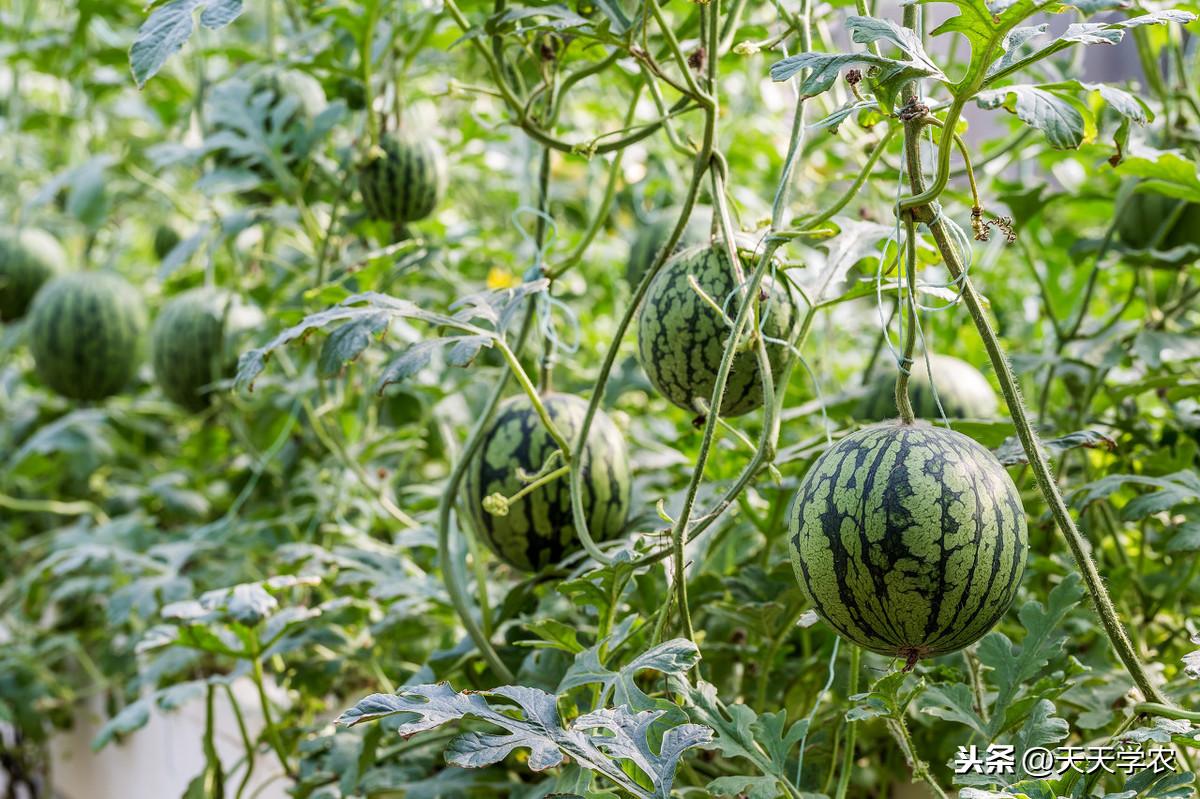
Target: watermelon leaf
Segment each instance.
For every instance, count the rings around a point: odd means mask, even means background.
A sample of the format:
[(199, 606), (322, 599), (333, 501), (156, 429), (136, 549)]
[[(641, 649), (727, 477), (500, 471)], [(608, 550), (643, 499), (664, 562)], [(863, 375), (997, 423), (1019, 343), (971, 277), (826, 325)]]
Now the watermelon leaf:
[(641, 671), (652, 670), (668, 675), (683, 676), (700, 661), (700, 653), (695, 644), (687, 639), (673, 639), (643, 652), (615, 672), (608, 668), (600, 660), (599, 645), (591, 647), (578, 654), (558, 686), (559, 693), (588, 684), (600, 684), (602, 688), (600, 699), (601, 703), (608, 703), (610, 695), (614, 704), (628, 707), (636, 711), (654, 708), (654, 701), (636, 686), (635, 678)]
[[(685, 750), (711, 742), (712, 731), (697, 724), (683, 724), (663, 730), (659, 752), (652, 751), (649, 739), (652, 727), (666, 712), (656, 710), (633, 713), (626, 707), (606, 708), (580, 716), (565, 727), (560, 719), (555, 696), (535, 688), (508, 685), (486, 691), (461, 693), (442, 683), (404, 687), (395, 695), (375, 694), (367, 697), (338, 717), (337, 723), (349, 726), (397, 715), (402, 717), (394, 732), (406, 737), (467, 717), (479, 719), (507, 731), (505, 735), (469, 731), (452, 740), (446, 750), (447, 763), (464, 768), (480, 768), (499, 762), (517, 749), (529, 749), (529, 767), (538, 772), (562, 764), (568, 757), (583, 767), (604, 776), (639, 799), (668, 799), (678, 763)], [(623, 763), (633, 765), (652, 782), (653, 792), (644, 788), (625, 773)]]
[(239, 17), (243, 9), (242, 0), (171, 0), (156, 7), (140, 28), (130, 51), (130, 67), (139, 89), (158, 72), (169, 58), (184, 46), (194, 31), (193, 13), (201, 8), (200, 23), (203, 27), (214, 30), (224, 27)]
[(998, 688), (992, 704), (988, 738), (994, 738), (1005, 726), (1008, 709), (1018, 697), (1024, 685), (1040, 673), (1052, 659), (1060, 655), (1066, 635), (1061, 628), (1061, 623), (1071, 611), (1077, 607), (1083, 595), (1080, 576), (1072, 571), (1047, 595), (1047, 606), (1035, 600), (1026, 603), (1018, 613), (1026, 631), (1019, 650), (1002, 632), (993, 632), (983, 638), (977, 646), (977, 655), (982, 664), (991, 671), (989, 680)]

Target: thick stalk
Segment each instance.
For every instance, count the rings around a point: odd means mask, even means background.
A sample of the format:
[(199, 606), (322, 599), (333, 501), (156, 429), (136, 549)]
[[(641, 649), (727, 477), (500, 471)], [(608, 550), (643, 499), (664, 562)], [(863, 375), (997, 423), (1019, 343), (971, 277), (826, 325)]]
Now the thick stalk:
[[(927, 203), (934, 201), (942, 189), (936, 185), (927, 189), (920, 165), (920, 135), (923, 125), (920, 119), (905, 121), (905, 146), (912, 200), (924, 199), (904, 211), (927, 224), (951, 277), (961, 283), (961, 295), (987, 351), (1018, 436), (1040, 491), (1059, 529), (1065, 538), (1110, 641), (1129, 674), (1147, 699), (1162, 704), (1168, 704), (1166, 699), (1150, 679), (1133, 648), (1084, 540), (1068, 510), (1032, 428), (1018, 384), (999, 339), (987, 315), (982, 298), (964, 272), (963, 262), (944, 219), (933, 214)], [(915, 29), (916, 13), (914, 5), (904, 10), (904, 25)], [(953, 129), (953, 121), (948, 114), (942, 139)], [(951, 109), (962, 107), (964, 96), (956, 98)], [(911, 87), (905, 91), (907, 101), (916, 94)], [(939, 175), (944, 171), (939, 161)]]
[(915, 287), (916, 271), (916, 225), (911, 215), (905, 215), (904, 221), (905, 231), (905, 274), (901, 290), (906, 313), (902, 316), (905, 320), (903, 350), (899, 364), (895, 389), (895, 399), (900, 418), (903, 424), (910, 425), (914, 423), (915, 416), (908, 390), (909, 379), (914, 360), (913, 355), (915, 347), (917, 322)]
[[(447, 481), (439, 501), (437, 529), (439, 563), (443, 578), (452, 603), (467, 632), (502, 684), (514, 682), (514, 675), (501, 660), (482, 628), (471, 613), (469, 596), (454, 567), (450, 545), (451, 513), (468, 465), (482, 442), (482, 432), (490, 422), (502, 398), (512, 370), (506, 370), (500, 376)], [(527, 309), (514, 349), (520, 351), (531, 330), (534, 317), (533, 309)]]
[[(841, 768), (834, 799), (845, 799), (854, 762), (856, 730), (856, 726), (854, 721), (847, 720), (845, 724), (846, 728), (846, 737)], [(847, 698), (852, 697), (858, 693), (859, 677), (861, 666), (861, 650), (857, 645), (849, 644), (850, 658), (847, 691)]]

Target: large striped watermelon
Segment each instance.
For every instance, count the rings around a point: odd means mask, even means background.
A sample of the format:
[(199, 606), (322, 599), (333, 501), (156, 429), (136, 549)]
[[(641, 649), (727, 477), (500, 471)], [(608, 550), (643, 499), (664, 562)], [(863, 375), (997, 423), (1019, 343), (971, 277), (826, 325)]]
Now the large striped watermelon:
[(960, 433), (924, 424), (885, 423), (858, 430), (835, 444), (814, 463), (799, 488), (790, 511), (789, 538), (791, 558), (798, 581), (818, 613), (842, 636), (873, 652), (904, 658), (910, 666), (918, 659), (956, 651), (978, 640), (1002, 617), (1015, 597), (1027, 556), (1027, 527), (1020, 496), (1004, 467), (987, 449)]
[(19, 233), (8, 231), (0, 234), (0, 322), (9, 322), (24, 316), (35, 294), (46, 281), (65, 268), (66, 256), (58, 241), (44, 231), (33, 229), (23, 229)]
[[(985, 419), (994, 417), (998, 411), (997, 397), (986, 377), (971, 364), (951, 356), (934, 354), (929, 357), (928, 369), (924, 357), (917, 355), (910, 370), (909, 395), (915, 415), (927, 419), (940, 419), (941, 415), (930, 384), (930, 372), (946, 417), (950, 419)], [(855, 413), (856, 418), (865, 421), (878, 421), (898, 417), (895, 399), (896, 369), (881, 372), (873, 382), (869, 393), (864, 397)]]
[[(537, 474), (557, 447), (525, 395), (514, 396), (502, 403), (467, 471), (466, 500), (474, 527), (501, 560), (524, 571), (539, 571), (579, 549), (571, 508), (568, 479), (562, 477), (537, 488), (512, 503), (505, 514), (493, 514), (484, 509), (484, 499), (498, 493), (509, 498), (529, 484), (525, 478)], [(622, 532), (630, 506), (630, 472), (624, 440), (616, 427), (602, 411), (596, 412), (581, 462), (584, 503), (591, 536), (598, 541), (614, 538)], [(572, 442), (581, 426), (588, 404), (573, 395), (551, 394), (542, 398), (549, 414), (568, 442)]]
[(99, 400), (120, 390), (133, 376), (141, 360), (145, 313), (139, 293), (122, 278), (106, 272), (75, 272), (56, 277), (37, 293), (30, 311), (30, 344), (38, 374), (49, 387), (66, 397), (82, 400)]
[[(636, 286), (652, 264), (671, 234), (678, 219), (679, 209), (669, 208), (653, 214), (648, 222), (640, 227), (630, 247), (626, 268), (626, 280), (631, 285)], [(705, 242), (710, 238), (711, 224), (711, 208), (694, 208), (674, 253)]]
[[(663, 396), (684, 410), (697, 411), (696, 400), (710, 401), (723, 353), (731, 329), (722, 316), (689, 282), (690, 276), (709, 298), (725, 307), (730, 320), (736, 315), (735, 276), (723, 243), (716, 242), (682, 251), (667, 261), (649, 287), (638, 316), (638, 346), (640, 361), (650, 381)], [(785, 358), (786, 348), (780, 341), (789, 339), (798, 323), (796, 300), (789, 289), (767, 279), (762, 286), (765, 301), (758, 300), (761, 332), (768, 338), (767, 351), (773, 372), (777, 372)], [(739, 416), (760, 406), (763, 400), (759, 367), (754, 352), (744, 351), (735, 356), (720, 411), (723, 417)], [(747, 277), (754, 266), (752, 259), (743, 259)]]
[(445, 191), (446, 177), (445, 159), (440, 148), (433, 139), (388, 135), (369, 155), (359, 169), (359, 184), (366, 211), (372, 218), (398, 225), (424, 218), (433, 212)]
[(211, 401), (210, 384), (231, 376), (236, 366), (236, 355), (229, 338), (248, 325), (257, 314), (255, 309), (244, 306), (231, 295), (209, 288), (196, 288), (176, 296), (166, 304), (156, 319), (151, 332), (151, 359), (157, 382), (169, 399), (190, 410), (201, 410)]

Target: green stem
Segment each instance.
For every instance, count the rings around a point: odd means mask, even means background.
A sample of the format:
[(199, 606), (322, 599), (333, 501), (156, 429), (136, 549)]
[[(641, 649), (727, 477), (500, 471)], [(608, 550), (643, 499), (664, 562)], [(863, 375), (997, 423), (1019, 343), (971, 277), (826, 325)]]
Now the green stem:
[(496, 339), (496, 347), (502, 354), (519, 384), (530, 400), (541, 422), (560, 449), (564, 460), (570, 462), (570, 456), (571, 450), (565, 438), (554, 422), (544, 404), (537, 388), (524, 370), (515, 354), (502, 339)]
[[(855, 721), (847, 720), (845, 724), (846, 728), (843, 757), (834, 799), (845, 799), (854, 764), (856, 729)], [(861, 649), (853, 644), (849, 644), (850, 656), (849, 671), (847, 689), (847, 698), (854, 697), (858, 692), (861, 664)]]
[[(439, 502), (437, 522), (439, 567), (452, 603), (468, 634), (501, 683), (512, 683), (515, 679), (512, 673), (499, 657), (486, 634), (471, 612), (468, 594), (460, 579), (454, 564), (450, 545), (451, 517), (453, 506), (471, 460), (482, 444), (483, 432), (489, 424), (502, 398), (512, 369), (502, 373), (466, 442), (442, 492)], [(519, 352), (533, 327), (534, 312), (531, 306), (526, 313), (515, 347)], [(462, 534), (471, 535), (464, 524)]]
[(245, 752), (245, 760), (246, 770), (237, 788), (236, 799), (241, 799), (252, 776), (255, 768), (257, 746), (251, 739), (240, 707), (230, 686), (226, 684), (225, 691), (235, 719)]
[(903, 220), (905, 228), (905, 275), (903, 292), (906, 323), (904, 333), (903, 351), (898, 368), (895, 390), (895, 399), (900, 418), (903, 424), (909, 425), (914, 423), (915, 416), (908, 390), (909, 379), (914, 360), (913, 355), (915, 348), (917, 320), (916, 303), (916, 225), (910, 213), (906, 214)]
[(825, 210), (811, 217), (803, 218), (795, 227), (809, 229), (819, 227), (836, 215), (858, 195), (859, 191), (872, 172), (874, 167), (884, 153), (891, 140), (902, 130), (898, 125), (889, 128), (871, 152), (867, 160), (853, 182), (835, 203)]
[(1200, 711), (1188, 711), (1173, 706), (1155, 702), (1144, 702), (1134, 706), (1135, 713), (1141, 715), (1151, 715), (1171, 719), (1200, 722)]
[[(921, 209), (929, 219), (928, 226), (951, 277), (961, 283), (961, 294), (988, 354), (1017, 433), (1040, 491), (1056, 523), (1066, 540), (1109, 639), (1129, 674), (1147, 699), (1165, 704), (1166, 700), (1146, 672), (1131, 644), (1084, 540), (1068, 510), (1031, 426), (1018, 384), (1002, 346), (987, 314), (983, 300), (964, 271), (962, 260), (944, 219), (931, 214), (927, 207)], [(921, 121), (917, 119), (905, 122), (905, 144), (910, 186), (914, 194), (906, 207), (915, 209), (936, 199), (942, 189), (936, 183), (927, 189), (920, 167), (920, 143)], [(905, 27), (915, 28), (915, 7), (907, 6), (904, 12)], [(957, 114), (950, 113), (942, 136), (944, 144)], [(957, 97), (951, 108), (962, 108)], [(939, 176), (942, 170), (939, 152)], [(944, 149), (947, 160), (949, 147)]]
[(256, 655), (252, 660), (252, 680), (256, 689), (260, 704), (260, 708), (263, 715), (264, 731), (271, 747), (276, 755), (283, 770), (290, 777), (294, 778), (295, 774), (289, 762), (277, 727), (274, 722), (269, 700), (265, 689), (263, 668), (260, 656)]
[(947, 795), (944, 790), (937, 782), (930, 771), (927, 763), (920, 759), (902, 712), (888, 719), (888, 726), (894, 736), (897, 740), (915, 778), (925, 782), (939, 799), (948, 799)]

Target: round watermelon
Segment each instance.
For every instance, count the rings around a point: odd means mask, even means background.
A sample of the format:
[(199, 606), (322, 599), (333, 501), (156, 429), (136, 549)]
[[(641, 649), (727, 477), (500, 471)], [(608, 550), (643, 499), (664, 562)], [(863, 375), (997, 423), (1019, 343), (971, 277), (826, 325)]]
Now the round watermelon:
[(230, 335), (245, 326), (242, 316), (244, 309), (231, 295), (210, 288), (196, 288), (183, 293), (171, 299), (158, 315), (151, 332), (151, 359), (157, 383), (168, 398), (189, 410), (201, 410), (211, 402), (211, 384), (232, 375), (236, 366), (236, 357), (228, 339)]
[[(566, 475), (537, 488), (510, 504), (506, 513), (490, 513), (484, 506), (484, 500), (497, 493), (509, 498), (528, 485), (527, 478), (538, 473), (557, 446), (524, 394), (503, 401), (468, 469), (465, 494), (473, 526), (500, 559), (517, 569), (535, 573), (579, 550)], [(588, 531), (596, 542), (611, 539), (622, 533), (630, 506), (630, 470), (623, 436), (604, 413), (597, 410), (580, 464)], [(572, 395), (550, 394), (542, 398), (549, 415), (569, 443), (581, 428), (588, 403)], [(553, 468), (563, 465), (559, 459)]]
[(154, 234), (153, 247), (156, 257), (161, 261), (180, 243), (181, 237), (177, 230), (173, 227), (166, 224), (162, 224), (157, 227)]
[(281, 144), (283, 159), (290, 164), (307, 155), (308, 144), (305, 140), (304, 131), (326, 107), (326, 98), (320, 83), (310, 75), (298, 71), (285, 69), (267, 69), (254, 74), (247, 90), (245, 81), (234, 80), (215, 88), (211, 114), (213, 118), (214, 156), (216, 163), (223, 168), (246, 168), (266, 180), (275, 176), (259, 149), (262, 143), (243, 144), (241, 140), (254, 137), (255, 133), (246, 129), (243, 120), (247, 112), (261, 117), (263, 133), (269, 136), (282, 135), (284, 139)]
[(845, 638), (870, 651), (905, 659), (910, 666), (918, 659), (956, 651), (980, 639), (1005, 614), (1016, 594), (1027, 556), (1027, 527), (1020, 496), (1008, 473), (991, 452), (963, 434), (925, 424), (884, 423), (859, 430), (836, 443), (815, 461), (796, 493), (790, 512), (789, 541), (791, 560), (798, 580), (817, 613)]
[[(679, 209), (669, 208), (653, 214), (648, 222), (640, 227), (631, 245), (626, 267), (626, 279), (630, 285), (637, 286), (669, 238), (679, 216)], [(711, 210), (695, 208), (690, 216), (683, 233), (673, 252), (677, 253), (689, 247), (704, 243), (710, 238), (711, 224)]]
[(33, 298), (44, 283), (65, 268), (66, 256), (58, 241), (46, 232), (35, 229), (24, 229), (18, 233), (9, 231), (0, 234), (0, 322), (10, 322), (25, 315)]
[[(685, 410), (697, 411), (696, 399), (709, 403), (731, 328), (719, 312), (691, 286), (689, 275), (709, 298), (725, 307), (728, 318), (735, 318), (738, 302), (732, 295), (737, 281), (723, 243), (714, 243), (692, 248), (671, 257), (651, 283), (638, 314), (638, 348), (640, 362), (651, 383), (664, 397)], [(767, 351), (773, 373), (778, 373), (786, 355), (786, 346), (780, 342), (790, 339), (798, 323), (797, 301), (791, 291), (767, 278), (762, 283), (759, 302), (760, 330), (768, 338)], [(754, 352), (746, 350), (735, 355), (720, 410), (722, 417), (739, 416), (760, 407), (763, 401), (760, 372)], [(747, 278), (755, 265), (752, 258), (742, 258)]]
[(398, 225), (422, 219), (430, 215), (438, 204), (445, 190), (446, 178), (445, 159), (439, 146), (432, 139), (389, 135), (369, 155), (359, 169), (359, 184), (365, 208), (371, 218)]
[[(1137, 192), (1130, 196), (1117, 222), (1117, 232), (1122, 243), (1131, 250), (1152, 250), (1164, 252), (1190, 246), (1190, 250), (1182, 253), (1180, 263), (1194, 260), (1200, 256), (1200, 204), (1190, 203), (1154, 192)], [(1159, 229), (1169, 217), (1178, 211), (1178, 216), (1155, 242)], [(1186, 206), (1179, 212), (1180, 204)]]
[(74, 272), (54, 278), (38, 292), (30, 310), (30, 344), (38, 374), (44, 383), (63, 396), (81, 400), (98, 400), (115, 393), (130, 382), (141, 360), (143, 334), (145, 330), (145, 311), (139, 294), (129, 283), (114, 274), (101, 272)]
[[(933, 374), (933, 382), (947, 419), (985, 419), (994, 417), (999, 409), (997, 397), (986, 377), (972, 365), (954, 356), (930, 355), (928, 369), (923, 356), (916, 356), (910, 371), (909, 395), (916, 417), (939, 420), (941, 416), (930, 383), (929, 372)], [(896, 372), (894, 368), (878, 375), (856, 411), (855, 417), (864, 421), (879, 421), (899, 416), (895, 400)]]

